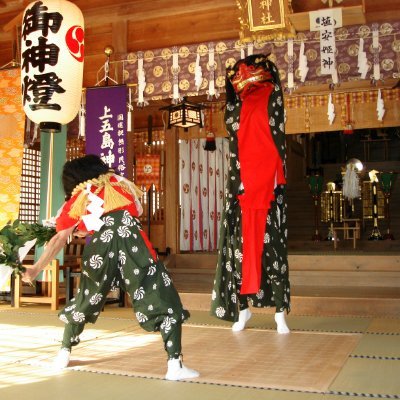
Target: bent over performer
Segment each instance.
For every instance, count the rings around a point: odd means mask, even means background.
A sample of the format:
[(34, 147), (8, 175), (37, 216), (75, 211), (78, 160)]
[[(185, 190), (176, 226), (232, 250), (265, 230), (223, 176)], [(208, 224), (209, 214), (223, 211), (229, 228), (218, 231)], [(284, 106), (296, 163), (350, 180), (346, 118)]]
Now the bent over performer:
[(42, 255), (32, 268), (27, 270), (23, 277), (26, 282), (34, 279), (37, 275), (64, 246), (69, 236), (74, 233), (79, 236), (91, 235), (90, 241), (85, 247), (82, 257), (82, 271), (79, 288), (76, 295), (58, 315), (65, 324), (62, 346), (55, 360), (55, 367), (64, 368), (68, 366), (71, 348), (79, 343), (79, 336), (88, 322), (95, 323), (106, 301), (106, 296), (111, 289), (118, 285), (130, 295), (136, 317), (141, 327), (147, 331), (160, 331), (168, 357), (166, 379), (175, 380), (197, 377), (199, 373), (184, 366), (181, 359), (181, 325), (189, 316), (189, 312), (183, 309), (179, 296), (164, 265), (159, 260), (140, 224), (138, 218), (141, 208), (138, 199), (141, 194), (140, 190), (130, 181), (113, 173), (99, 157), (94, 155), (89, 155), (68, 162), (64, 165), (62, 179), (67, 201), (62, 208), (56, 220), (57, 233), (49, 242)]
[(216, 317), (234, 322), (232, 331), (242, 331), (251, 316), (248, 303), (255, 307), (276, 307), (275, 319), (278, 333), (289, 333), (284, 312), (290, 310), (290, 286), (288, 276), (286, 210), (285, 193), (285, 165), (286, 149), (285, 142), (283, 97), (278, 72), (274, 64), (265, 55), (253, 55), (237, 62), (232, 68), (227, 68), (227, 82), (226, 86), (227, 98), (225, 117), (229, 137), (230, 157), (227, 185), (225, 192), (225, 204), (220, 231), (218, 259), (213, 292), (211, 311)]

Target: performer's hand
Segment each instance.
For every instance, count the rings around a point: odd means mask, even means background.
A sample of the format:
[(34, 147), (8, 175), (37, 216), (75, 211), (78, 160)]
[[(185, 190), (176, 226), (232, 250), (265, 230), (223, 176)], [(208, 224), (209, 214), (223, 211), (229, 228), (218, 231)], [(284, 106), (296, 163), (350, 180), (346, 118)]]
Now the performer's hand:
[(73, 235), (76, 237), (83, 238), (87, 236), (88, 236), (89, 232), (80, 230), (77, 230), (73, 232)]
[(32, 283), (32, 281), (36, 278), (40, 271), (39, 271), (33, 266), (26, 266), (26, 271), (22, 273), (22, 281), (28, 283)]

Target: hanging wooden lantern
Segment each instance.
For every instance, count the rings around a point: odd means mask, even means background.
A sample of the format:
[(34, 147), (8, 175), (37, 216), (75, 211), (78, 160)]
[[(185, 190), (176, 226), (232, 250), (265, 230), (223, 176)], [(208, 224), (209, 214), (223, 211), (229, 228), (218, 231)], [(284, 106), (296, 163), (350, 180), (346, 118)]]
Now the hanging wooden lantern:
[(346, 135), (350, 135), (354, 134), (354, 130), (353, 125), (354, 127), (354, 122), (352, 119), (352, 105), (350, 99), (350, 94), (347, 94), (346, 97), (346, 114), (347, 114), (345, 126), (343, 130), (343, 133)]
[(168, 130), (173, 126), (184, 128), (185, 130), (189, 128), (197, 125), (203, 128), (202, 111), (205, 107), (201, 104), (194, 103), (187, 101), (185, 96), (180, 103), (176, 104), (172, 104), (166, 107), (159, 108), (162, 110), (168, 110), (169, 114), (168, 117)]
[(29, 119), (38, 124), (42, 130), (60, 131), (62, 124), (66, 124), (74, 119), (79, 111), (81, 96), (83, 76), (84, 42), (84, 23), (83, 16), (79, 8), (71, 2), (64, 0), (43, 0), (30, 3), (26, 8), (23, 15), (21, 38), (21, 74), (22, 98), (24, 110)]
[(296, 33), (289, 19), (289, 14), (292, 14), (291, 0), (267, 0), (263, 1), (257, 0), (236, 0), (237, 5), (240, 12), (239, 22), (241, 27), (240, 32), (240, 41), (247, 42), (256, 40), (261, 41), (276, 40), (281, 40), (294, 37)]

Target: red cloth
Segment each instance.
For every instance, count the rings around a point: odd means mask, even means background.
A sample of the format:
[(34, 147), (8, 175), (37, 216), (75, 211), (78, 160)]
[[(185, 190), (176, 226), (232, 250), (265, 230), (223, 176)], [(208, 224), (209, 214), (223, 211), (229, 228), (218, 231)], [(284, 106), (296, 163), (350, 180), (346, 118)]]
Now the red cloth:
[[(83, 231), (88, 231), (84, 223), (78, 218), (73, 218), (69, 216), (69, 212), (80, 193), (80, 191), (64, 204), (63, 208), (59, 216), (56, 221), (56, 228), (57, 232), (62, 230), (67, 229), (75, 225), (79, 222), (76, 229)], [(111, 211), (121, 210), (125, 210), (129, 212), (132, 216), (136, 217), (139, 215), (135, 204), (133, 195), (126, 192), (120, 187), (114, 185), (114, 189), (123, 195), (128, 199), (133, 202), (124, 207), (117, 208)], [(104, 200), (104, 188), (96, 195)], [(96, 186), (92, 185), (91, 192), (93, 193), (97, 190)], [(112, 182), (117, 182), (117, 178), (113, 177), (109, 180)]]
[(242, 264), (242, 279), (241, 294), (248, 294), (257, 293), (260, 288), (261, 274), (261, 262), (267, 216), (270, 205), (274, 198), (274, 190), (277, 185), (286, 183), (282, 162), (272, 136), (269, 123), (268, 106), (269, 97), (274, 87), (272, 83), (248, 93), (243, 99), (240, 117), (240, 127), (238, 133), (238, 148), (241, 180), (244, 187), (244, 194), (238, 196), (242, 212), (243, 259)]
[[(69, 212), (74, 202), (79, 195), (78, 193), (65, 203), (61, 212), (59, 216), (56, 221), (56, 230), (59, 231), (72, 227), (78, 223), (77, 229), (83, 231), (88, 231), (84, 223), (78, 218), (74, 219), (69, 216)], [(126, 210), (133, 216), (138, 218), (139, 214), (135, 204), (133, 195), (126, 192), (121, 188), (117, 186), (114, 186), (114, 189), (125, 196), (125, 197), (133, 202), (126, 206), (115, 209), (107, 212), (110, 212), (120, 210)], [(148, 237), (144, 231), (140, 230), (141, 235), (147, 248), (155, 261), (157, 259), (157, 255)], [(98, 197), (104, 200), (104, 188), (98, 193)], [(92, 184), (91, 191), (92, 193), (98, 188)], [(115, 182), (118, 180), (112, 176), (111, 182)]]

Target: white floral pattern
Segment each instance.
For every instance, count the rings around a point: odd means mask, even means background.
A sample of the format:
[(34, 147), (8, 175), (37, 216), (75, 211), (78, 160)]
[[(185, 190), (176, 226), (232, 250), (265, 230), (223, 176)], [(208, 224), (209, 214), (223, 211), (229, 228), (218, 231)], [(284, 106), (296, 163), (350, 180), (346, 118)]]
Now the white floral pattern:
[(60, 314), (59, 318), (62, 322), (66, 324), (69, 323), (67, 316), (64, 314)]
[(72, 318), (75, 322), (79, 322), (80, 323), (85, 321), (85, 315), (83, 313), (79, 312), (73, 312), (72, 314)]
[(163, 272), (162, 271), (163, 282), (164, 280), (164, 285), (167, 286), (171, 285), (171, 281), (172, 282), (170, 278), (167, 273)]
[(224, 308), (222, 307), (218, 307), (216, 310), (216, 315), (220, 318), (224, 317), (226, 312)]
[(239, 249), (236, 249), (235, 252), (235, 258), (237, 258), (239, 262), (242, 262), (243, 258), (243, 256), (241, 252), (240, 253)]
[(101, 234), (100, 239), (103, 243), (109, 243), (113, 238), (113, 231), (110, 229), (108, 229)]
[(154, 265), (150, 265), (149, 269), (148, 270), (148, 275), (153, 276), (156, 272), (156, 266)]
[(136, 319), (137, 319), (139, 323), (143, 323), (147, 321), (148, 321), (148, 317), (144, 314), (140, 312), (136, 312)]
[(130, 236), (131, 234), (131, 232), (128, 226), (122, 226), (117, 229), (117, 231), (119, 236), (125, 238)]
[(110, 227), (114, 225), (114, 218), (113, 218), (110, 216), (105, 216), (103, 220), (103, 221), (105, 225), (105, 226)]
[(131, 226), (133, 223), (133, 219), (131, 215), (127, 212), (125, 211), (122, 218), (122, 223), (125, 225)]
[(97, 293), (91, 297), (89, 301), (91, 305), (99, 304), (103, 298), (103, 295), (101, 293)]
[(119, 253), (118, 260), (121, 265), (125, 265), (126, 261), (126, 255), (124, 251), (120, 250), (119, 249)]
[(89, 263), (90, 267), (94, 269), (98, 269), (102, 267), (103, 263), (103, 258), (99, 255), (94, 255), (90, 258)]
[(160, 328), (164, 330), (167, 333), (171, 330), (172, 326), (172, 325), (176, 324), (176, 320), (173, 318), (168, 316), (164, 318), (163, 322), (160, 326)]
[(144, 288), (142, 287), (141, 287), (136, 290), (135, 290), (133, 298), (135, 299), (133, 300), (140, 300), (144, 298), (145, 292)]

